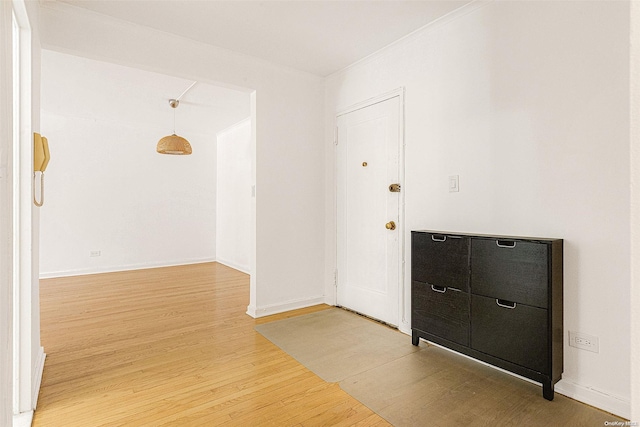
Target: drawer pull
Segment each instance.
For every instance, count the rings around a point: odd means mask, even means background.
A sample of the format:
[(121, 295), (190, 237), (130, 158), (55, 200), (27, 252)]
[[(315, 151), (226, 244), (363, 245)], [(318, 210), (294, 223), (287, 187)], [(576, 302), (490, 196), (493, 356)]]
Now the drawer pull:
[(444, 287), (434, 285), (431, 285), (431, 287), (432, 291), (440, 293), (444, 293), (448, 290), (446, 289), (448, 288)]
[(447, 238), (447, 236), (441, 236), (431, 235), (431, 239), (436, 242), (445, 242)]
[(516, 246), (516, 242), (514, 241), (497, 240), (496, 243), (498, 247), (505, 248), (515, 248)]
[(516, 308), (516, 304), (517, 303), (504, 300), (496, 299), (496, 304), (501, 307), (509, 309), (514, 309)]

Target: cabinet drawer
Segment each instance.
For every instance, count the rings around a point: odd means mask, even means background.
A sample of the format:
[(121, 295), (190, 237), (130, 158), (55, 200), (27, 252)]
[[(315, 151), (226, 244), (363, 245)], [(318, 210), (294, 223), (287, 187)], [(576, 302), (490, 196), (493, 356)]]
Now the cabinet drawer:
[(471, 242), (471, 289), (474, 294), (503, 299), (542, 308), (548, 308), (548, 245), (543, 243), (510, 240), (473, 238)]
[(443, 288), (412, 280), (412, 327), (438, 336), (445, 339), (465, 346), (469, 346), (469, 294), (449, 288)]
[(453, 287), (460, 290), (469, 291), (469, 238), (457, 236), (424, 232), (412, 232), (412, 280), (447, 287)]
[[(550, 374), (550, 368), (548, 350), (548, 343), (547, 310), (516, 303), (514, 308), (507, 308), (499, 306), (496, 299), (471, 294), (471, 347), (476, 350), (522, 366), (544, 374)], [(507, 301), (499, 301), (504, 305), (511, 306)]]

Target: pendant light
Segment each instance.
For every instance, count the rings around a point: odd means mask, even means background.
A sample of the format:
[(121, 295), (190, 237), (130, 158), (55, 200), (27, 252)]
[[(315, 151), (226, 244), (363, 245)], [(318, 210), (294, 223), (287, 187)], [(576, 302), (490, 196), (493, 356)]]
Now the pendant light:
[(184, 91), (178, 98), (169, 100), (169, 104), (174, 111), (174, 121), (173, 134), (162, 138), (158, 141), (156, 151), (161, 154), (180, 155), (188, 155), (192, 154), (192, 149), (190, 143), (183, 137), (176, 135), (175, 130), (175, 110), (179, 105), (179, 99), (198, 82), (194, 82), (191, 86)]
[(176, 135), (175, 130), (175, 108), (179, 106), (179, 101), (175, 99), (170, 99), (169, 102), (170, 106), (174, 109), (174, 130), (172, 135), (166, 136), (160, 139), (157, 144), (157, 152), (162, 154), (181, 155), (189, 155), (193, 152), (190, 143), (183, 137)]

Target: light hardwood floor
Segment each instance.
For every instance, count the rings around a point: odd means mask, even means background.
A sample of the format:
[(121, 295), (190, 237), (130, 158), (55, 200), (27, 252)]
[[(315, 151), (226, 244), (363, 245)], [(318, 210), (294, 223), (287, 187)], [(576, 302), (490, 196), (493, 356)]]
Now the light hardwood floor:
[(245, 314), (248, 301), (248, 276), (215, 262), (193, 265), (43, 280), (41, 284), (41, 308), (42, 342), (47, 354), (43, 381), (33, 426), (87, 427), (100, 426), (311, 426), (326, 425), (389, 426), (387, 422), (345, 392), (336, 384), (326, 383), (255, 331), (254, 326), (258, 323), (327, 308), (322, 306), (256, 320)]
[[(249, 276), (216, 263), (193, 265), (45, 280), (41, 281), (41, 307), (42, 343), (47, 353), (42, 387), (33, 427), (169, 426), (386, 426), (390, 424), (341, 389), (338, 384), (325, 382), (254, 330), (257, 324), (325, 309), (329, 306), (319, 306), (255, 320), (245, 314), (248, 301)], [(437, 383), (434, 391), (451, 389), (445, 404), (431, 402), (429, 415), (420, 417), (420, 426), (429, 426), (437, 417), (439, 425), (549, 425), (602, 426), (603, 420), (617, 421), (622, 419), (560, 396), (554, 401), (553, 410), (540, 396), (536, 387), (509, 375), (495, 373), (492, 387), (487, 387), (484, 381), (462, 384), (459, 377), (465, 372), (491, 369), (465, 359), (445, 354), (448, 363), (465, 365), (433, 376)], [(379, 375), (394, 379), (400, 374), (392, 370)], [(480, 406), (473, 395), (485, 396)], [(407, 406), (401, 401), (399, 410)]]

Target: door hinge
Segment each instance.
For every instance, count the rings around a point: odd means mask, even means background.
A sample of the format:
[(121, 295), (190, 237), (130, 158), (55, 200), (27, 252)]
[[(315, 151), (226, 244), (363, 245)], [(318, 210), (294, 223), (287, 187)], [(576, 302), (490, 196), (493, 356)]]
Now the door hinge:
[(338, 279), (338, 272), (337, 268), (334, 272), (334, 287), (337, 287)]

